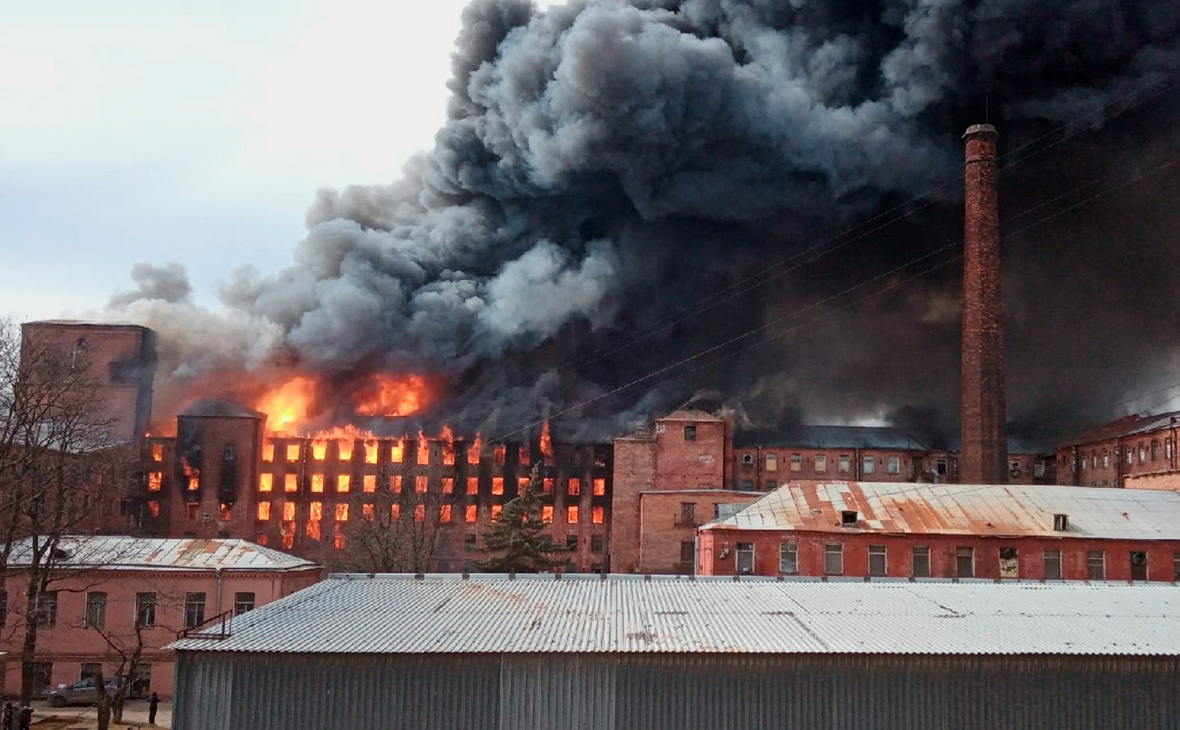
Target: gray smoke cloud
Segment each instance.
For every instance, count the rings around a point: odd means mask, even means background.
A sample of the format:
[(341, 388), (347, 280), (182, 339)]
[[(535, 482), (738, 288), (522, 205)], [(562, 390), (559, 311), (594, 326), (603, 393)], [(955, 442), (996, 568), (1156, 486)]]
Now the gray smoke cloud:
[[(1035, 2), (1031, 0), (902, 0), (819, 2), (768, 0), (608, 0), (573, 2), (541, 12), (521, 0), (477, 0), (466, 9), (453, 60), (448, 119), (430, 152), (414, 160), (393, 184), (322, 191), (311, 205), (293, 266), (273, 274), (236, 270), (220, 292), (227, 316), (192, 308), (187, 282), (176, 268), (135, 267), (138, 290), (114, 296), (111, 311), (162, 329), (176, 375), (276, 368), (315, 370), (347, 385), (357, 373), (430, 372), (447, 383), (429, 418), (487, 432), (509, 431), (593, 397), (842, 287), (861, 271), (883, 270), (957, 234), (955, 196), (858, 247), (628, 345), (628, 338), (845, 225), (956, 177), (961, 160), (960, 130), (980, 118), (986, 95), (1009, 146), (1031, 139), (1057, 124), (1102, 121), (1093, 113), (1180, 68), (1180, 6), (1171, 0)], [(953, 423), (957, 382), (955, 276), (943, 275), (816, 326), (715, 368), (644, 384), (575, 414), (557, 429), (585, 437), (617, 432), (705, 386), (745, 401), (742, 412), (763, 425), (787, 418), (848, 419), (909, 407), (938, 409)], [(1048, 373), (1016, 388), (1029, 406)]]

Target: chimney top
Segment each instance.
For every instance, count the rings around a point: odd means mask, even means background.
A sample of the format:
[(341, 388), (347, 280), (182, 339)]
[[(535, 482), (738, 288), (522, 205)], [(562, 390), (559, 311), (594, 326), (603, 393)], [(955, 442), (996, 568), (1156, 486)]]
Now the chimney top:
[(998, 137), (998, 130), (994, 125), (988, 124), (977, 124), (969, 126), (962, 138), (966, 139), (976, 136), (985, 134), (990, 135), (993, 137)]

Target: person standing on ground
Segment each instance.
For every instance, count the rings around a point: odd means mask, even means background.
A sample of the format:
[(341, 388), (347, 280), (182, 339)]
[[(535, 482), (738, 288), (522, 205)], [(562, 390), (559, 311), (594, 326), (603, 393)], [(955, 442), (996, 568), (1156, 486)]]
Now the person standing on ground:
[(19, 730), (30, 730), (33, 711), (32, 707), (27, 705), (20, 710)]
[(148, 699), (149, 712), (148, 719), (149, 724), (155, 725), (158, 707), (160, 701), (157, 693), (153, 691)]
[(14, 708), (11, 702), (6, 702), (3, 709), (2, 724), (4, 730), (15, 730), (14, 725)]

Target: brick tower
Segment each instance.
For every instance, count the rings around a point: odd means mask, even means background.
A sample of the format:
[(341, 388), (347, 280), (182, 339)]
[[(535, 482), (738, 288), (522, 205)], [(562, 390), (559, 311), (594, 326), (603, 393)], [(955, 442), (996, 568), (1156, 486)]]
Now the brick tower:
[(996, 155), (997, 129), (988, 123), (970, 126), (966, 132), (964, 253), (961, 392), (962, 400), (960, 483), (1002, 484), (1007, 482), (1006, 425), (1006, 403), (1000, 245), (998, 227), (998, 201)]

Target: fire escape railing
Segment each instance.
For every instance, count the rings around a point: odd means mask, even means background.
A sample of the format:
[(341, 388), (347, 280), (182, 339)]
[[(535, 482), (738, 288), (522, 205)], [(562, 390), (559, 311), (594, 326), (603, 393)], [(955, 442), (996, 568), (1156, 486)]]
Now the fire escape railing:
[[(194, 638), (221, 640), (229, 638), (232, 633), (232, 620), (235, 614), (235, 610), (228, 610), (197, 625), (185, 628), (177, 633), (177, 639)], [(216, 626), (217, 631), (204, 632)]]

